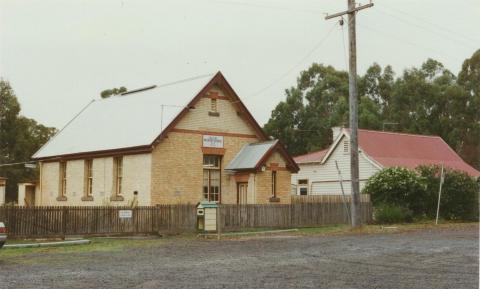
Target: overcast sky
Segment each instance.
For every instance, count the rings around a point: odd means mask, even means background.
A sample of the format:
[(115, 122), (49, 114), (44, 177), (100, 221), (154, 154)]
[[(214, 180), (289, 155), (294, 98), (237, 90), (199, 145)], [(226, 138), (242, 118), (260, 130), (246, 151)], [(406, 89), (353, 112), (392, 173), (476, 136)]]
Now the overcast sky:
[[(314, 62), (332, 65), (338, 69), (347, 69), (343, 39), (347, 40), (347, 26), (343, 32), (336, 20), (324, 20), (325, 13), (333, 13), (345, 10), (347, 0), (174, 0), (138, 1), (118, 0), (86, 1), (46, 0), (36, 1), (0, 0), (0, 76), (11, 83), (22, 106), (22, 114), (46, 125), (60, 128), (92, 99), (99, 98), (99, 93), (104, 89), (121, 86), (131, 89), (178, 80), (221, 70), (262, 126), (278, 102), (284, 99), (284, 89), (294, 85), (299, 72)], [(397, 73), (401, 73), (403, 69), (419, 65), (429, 57), (436, 59), (457, 75), (463, 61), (480, 47), (480, 0), (377, 0), (374, 7), (360, 12), (357, 18), (358, 69), (361, 74), (374, 62), (384, 65), (391, 64)]]

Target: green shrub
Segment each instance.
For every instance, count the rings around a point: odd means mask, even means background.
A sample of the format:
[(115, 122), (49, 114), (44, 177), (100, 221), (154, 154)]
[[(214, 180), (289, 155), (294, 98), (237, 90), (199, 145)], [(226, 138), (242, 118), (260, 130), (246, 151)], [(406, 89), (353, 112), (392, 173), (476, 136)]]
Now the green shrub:
[(425, 210), (425, 188), (421, 178), (413, 171), (404, 168), (396, 167), (384, 169), (370, 177), (365, 187), (362, 192), (370, 194), (374, 207), (384, 204), (405, 208), (410, 210), (415, 215), (421, 215)]
[(412, 212), (409, 209), (399, 206), (384, 204), (379, 204), (375, 209), (374, 218), (375, 222), (382, 224), (403, 223), (408, 222), (412, 222), (413, 220)]
[[(388, 205), (391, 214), (398, 213), (394, 208), (403, 208), (409, 211), (414, 219), (433, 219), (436, 215), (441, 168), (438, 166), (420, 166), (414, 171), (403, 168), (394, 167), (385, 169), (377, 173), (369, 179), (362, 193), (370, 193), (372, 202), (381, 215), (386, 209), (378, 210), (382, 205)], [(473, 178), (463, 172), (446, 169), (440, 205), (440, 217), (447, 220), (478, 220), (479, 216), (479, 183)]]
[[(445, 178), (442, 186), (442, 190), (440, 206), (440, 217), (449, 220), (478, 220), (479, 216), (479, 212), (478, 207), (479, 203), (479, 187), (476, 180), (463, 172), (447, 169), (444, 174)], [(417, 171), (425, 182), (425, 194), (428, 201), (428, 205), (425, 212), (427, 216), (434, 218), (436, 215), (441, 168), (440, 166), (422, 166), (417, 168)]]

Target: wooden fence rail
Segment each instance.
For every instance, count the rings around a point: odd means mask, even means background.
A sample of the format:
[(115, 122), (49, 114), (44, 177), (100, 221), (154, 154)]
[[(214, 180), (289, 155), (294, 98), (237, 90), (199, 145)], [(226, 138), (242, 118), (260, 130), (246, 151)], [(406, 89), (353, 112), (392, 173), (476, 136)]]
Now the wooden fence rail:
[[(341, 203), (345, 201), (347, 202), (351, 202), (351, 195), (346, 195), (345, 197), (342, 195), (292, 195), (291, 197), (291, 201), (293, 204), (300, 203), (326, 203), (330, 202), (337, 203)], [(370, 202), (370, 195), (368, 194), (360, 194), (360, 202)]]
[[(218, 223), (221, 227), (222, 231), (232, 231), (247, 228), (257, 228), (261, 227), (278, 228), (303, 227), (310, 227), (337, 224), (349, 224), (350, 222), (343, 203), (337, 202), (327, 202), (325, 203), (301, 203), (285, 205), (221, 205), (219, 215), (220, 219)], [(372, 207), (370, 202), (361, 202), (362, 221), (369, 224), (372, 220)]]
[[(0, 220), (6, 224), (10, 237), (46, 237), (74, 235), (145, 234), (166, 231), (191, 232), (196, 230), (197, 217), (195, 205), (158, 205), (156, 206), (143, 206), (134, 208), (105, 206), (91, 207), (12, 207), (4, 206), (0, 207)], [(255, 228), (262, 227), (277, 228), (319, 226), (323, 225), (349, 223), (343, 203), (335, 202), (316, 203), (296, 203), (281, 205), (219, 205), (219, 225), (223, 231), (231, 231), (246, 228)], [(371, 222), (372, 210), (371, 202), (362, 202), (362, 221)], [(122, 218), (119, 213), (123, 210), (131, 211), (131, 218)]]

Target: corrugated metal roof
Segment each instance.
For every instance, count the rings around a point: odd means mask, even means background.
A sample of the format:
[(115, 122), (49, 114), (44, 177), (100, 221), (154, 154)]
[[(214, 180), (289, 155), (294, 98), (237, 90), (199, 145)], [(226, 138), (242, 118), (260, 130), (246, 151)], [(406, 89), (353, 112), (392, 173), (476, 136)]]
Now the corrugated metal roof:
[[(413, 169), (421, 165), (443, 165), (452, 169), (460, 170), (465, 172), (472, 176), (480, 176), (480, 172), (461, 159), (459, 155), (441, 138), (437, 136), (430, 136), (400, 133), (376, 131), (359, 129), (359, 146), (365, 154), (383, 167), (391, 167), (398, 166)], [(313, 163), (323, 159), (328, 150), (326, 151), (320, 151), (300, 156), (294, 158), (297, 163)], [(349, 133), (349, 129), (344, 129), (345, 133)]]
[(130, 94), (115, 96), (105, 99), (92, 101), (60, 131), (32, 156), (34, 158), (41, 158), (62, 155), (133, 147), (146, 145), (150, 145), (191, 100), (199, 93), (212, 78), (213, 74), (157, 86), (151, 89)]
[(304, 163), (321, 162), (323, 158), (328, 151), (328, 149), (322, 149), (324, 150), (315, 151), (307, 154), (301, 155), (294, 157), (295, 162), (298, 163)]
[(443, 165), (449, 168), (463, 171), (473, 176), (480, 176), (480, 172), (466, 163), (441, 137), (398, 133), (363, 130), (359, 130), (359, 145), (367, 155), (385, 167), (401, 166), (413, 169), (421, 165)]
[(231, 162), (227, 165), (226, 170), (237, 170), (254, 169), (258, 163), (262, 158), (271, 148), (277, 144), (278, 140), (273, 140), (269, 141), (256, 143), (253, 143), (244, 145)]

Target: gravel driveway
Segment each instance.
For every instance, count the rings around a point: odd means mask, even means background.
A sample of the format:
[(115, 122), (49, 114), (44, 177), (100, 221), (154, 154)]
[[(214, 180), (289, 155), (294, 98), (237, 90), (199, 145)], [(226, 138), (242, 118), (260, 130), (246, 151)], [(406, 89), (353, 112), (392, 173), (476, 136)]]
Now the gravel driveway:
[(248, 238), (229, 240), (172, 240), (144, 247), (132, 247), (121, 251), (61, 253), (31, 253), (18, 259), (0, 261), (0, 288), (410, 288), (478, 288), (479, 269), (478, 250), (478, 224), (459, 228), (427, 230), (392, 234), (322, 236), (284, 236)]

